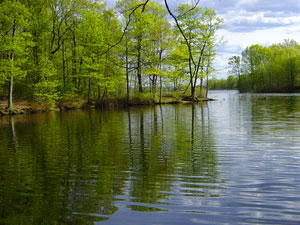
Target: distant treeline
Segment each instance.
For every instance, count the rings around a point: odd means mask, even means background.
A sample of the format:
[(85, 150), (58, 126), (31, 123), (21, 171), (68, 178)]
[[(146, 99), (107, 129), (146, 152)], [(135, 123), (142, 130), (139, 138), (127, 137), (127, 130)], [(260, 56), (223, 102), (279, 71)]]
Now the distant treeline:
[(210, 79), (209, 84), (209, 89), (212, 90), (232, 90), (237, 89), (237, 78), (231, 75), (230, 75), (226, 78), (228, 79), (218, 79), (214, 78)]
[[(297, 92), (300, 88), (300, 46), (295, 40), (284, 40), (282, 43), (273, 45), (266, 47), (257, 44), (246, 48), (242, 53), (241, 56), (234, 56), (229, 59), (230, 74), (236, 78), (236, 84), (230, 87), (235, 87), (242, 92)], [(222, 87), (230, 85), (224, 81), (217, 81), (220, 83), (226, 83)]]

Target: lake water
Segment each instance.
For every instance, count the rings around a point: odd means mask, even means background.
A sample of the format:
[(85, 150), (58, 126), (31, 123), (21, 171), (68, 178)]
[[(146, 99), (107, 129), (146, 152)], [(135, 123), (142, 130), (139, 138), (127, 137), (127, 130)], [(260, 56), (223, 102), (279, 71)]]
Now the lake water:
[(56, 224), (143, 225), (239, 224), (300, 224), (300, 95), (241, 95), (234, 91), (224, 92), (210, 92), (210, 96), (219, 100), (205, 104), (168, 105), (151, 107), (135, 107), (124, 110), (100, 112), (77, 111), (61, 113), (50, 113), (0, 118), (0, 224), (17, 225), (30, 224), (45, 225)]

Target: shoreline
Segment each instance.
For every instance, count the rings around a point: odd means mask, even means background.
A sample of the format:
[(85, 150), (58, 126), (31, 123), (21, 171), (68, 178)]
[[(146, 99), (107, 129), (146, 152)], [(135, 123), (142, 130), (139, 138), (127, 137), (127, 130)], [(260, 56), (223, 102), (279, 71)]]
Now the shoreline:
[(148, 100), (132, 99), (130, 100), (129, 104), (123, 99), (108, 99), (100, 103), (94, 102), (96, 103), (78, 102), (70, 102), (62, 103), (56, 106), (51, 108), (44, 106), (38, 104), (33, 102), (27, 101), (16, 101), (14, 104), (14, 109), (15, 110), (11, 111), (7, 109), (7, 101), (0, 101), (0, 117), (4, 116), (8, 116), (24, 114), (31, 114), (47, 112), (61, 112), (82, 109), (82, 110), (99, 109), (104, 109), (123, 108), (137, 106), (143, 106), (175, 104), (193, 104), (206, 102), (211, 101), (216, 101), (216, 99), (204, 98), (200, 98), (195, 101), (192, 101), (184, 99), (179, 99), (168, 97), (164, 97), (160, 103), (152, 100)]

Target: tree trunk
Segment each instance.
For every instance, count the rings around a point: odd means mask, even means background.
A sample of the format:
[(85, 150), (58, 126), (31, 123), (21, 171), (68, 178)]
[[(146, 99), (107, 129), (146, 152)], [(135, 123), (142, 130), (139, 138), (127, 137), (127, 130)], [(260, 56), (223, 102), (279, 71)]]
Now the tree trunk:
[(141, 62), (141, 37), (138, 37), (138, 44), (137, 48), (138, 52), (137, 59), (137, 74), (138, 80), (139, 92), (142, 93), (143, 93), (142, 80)]
[(72, 74), (73, 80), (72, 78), (74, 86), (76, 87), (76, 83), (77, 79), (76, 80), (77, 68), (77, 61), (76, 56), (77, 58), (77, 53), (76, 49), (77, 45), (76, 40), (75, 31), (73, 31), (73, 42), (72, 57)]
[[(161, 104), (162, 96), (162, 73), (160, 76), (160, 83), (159, 98), (159, 104)], [(161, 49), (159, 53), (159, 68), (161, 71), (162, 67), (162, 56), (163, 50)]]
[(125, 52), (126, 68), (126, 83), (127, 91), (126, 89), (127, 97), (127, 104), (129, 104), (130, 91), (129, 88), (129, 66), (128, 51), (128, 40), (126, 36), (126, 43)]
[[(83, 73), (82, 72), (83, 59), (81, 57), (79, 65), (79, 74)], [(79, 76), (77, 84), (77, 88), (80, 89), (81, 85), (81, 79)]]
[(191, 97), (193, 101), (196, 97), (196, 88), (194, 86), (193, 81), (191, 84)]
[(207, 98), (208, 97), (209, 83), (208, 75), (207, 73), (206, 80), (206, 90), (205, 97)]
[(193, 81), (194, 75), (192, 71), (192, 63), (195, 67), (196, 65), (192, 52), (191, 44), (190, 43), (189, 39), (185, 34), (177, 18), (172, 12), (170, 8), (167, 0), (164, 0), (165, 5), (167, 10), (169, 14), (175, 21), (176, 25), (179, 30), (179, 31), (184, 39), (187, 47), (188, 47), (189, 57), (189, 70), (190, 78), (191, 94), (191, 98), (194, 99), (195, 99), (196, 95), (195, 90), (195, 86), (193, 85)]
[(13, 110), (13, 76), (11, 76), (9, 81), (9, 85), (8, 100), (8, 108), (9, 110)]
[[(204, 70), (202, 65), (201, 64), (204, 59), (204, 51), (206, 46), (206, 42), (204, 42), (203, 47), (202, 45), (201, 51), (198, 62), (196, 66), (194, 77), (195, 77), (194, 80), (194, 89), (196, 89), (196, 88), (198, 77), (200, 66), (201, 68), (201, 74), (202, 75)], [(200, 78), (200, 96), (203, 97), (202, 93), (203, 87), (203, 77), (201, 76)]]
[[(14, 50), (12, 50), (10, 57), (10, 58), (12, 62), (11, 75), (9, 79), (9, 84), (8, 101), (8, 108), (9, 110), (13, 110), (13, 87), (14, 81), (13, 83), (14, 79), (13, 80), (14, 72), (14, 59), (15, 55), (14, 54)], [(12, 39), (14, 43), (15, 34), (16, 30), (16, 21), (14, 21), (12, 33)]]
[(66, 86), (66, 67), (65, 52), (65, 45), (63, 40), (62, 45), (62, 64), (63, 76), (63, 80), (64, 90)]
[(203, 77), (201, 77), (200, 80), (200, 97), (203, 97), (202, 93), (203, 91)]
[(161, 102), (162, 98), (162, 76), (160, 76), (160, 84), (159, 97), (159, 104), (161, 104), (162, 100)]

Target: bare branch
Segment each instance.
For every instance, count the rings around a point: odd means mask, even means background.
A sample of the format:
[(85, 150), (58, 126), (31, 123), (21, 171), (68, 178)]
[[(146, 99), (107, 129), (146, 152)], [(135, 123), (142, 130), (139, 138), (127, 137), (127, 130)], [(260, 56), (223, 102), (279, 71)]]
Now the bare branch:
[(146, 0), (146, 1), (144, 4), (143, 2), (142, 14), (145, 10), (145, 8), (148, 3), (150, 0)]
[(184, 16), (188, 13), (195, 9), (198, 5), (200, 2), (200, 0), (197, 0), (194, 6), (193, 6), (188, 10), (182, 14), (177, 16), (177, 18), (183, 17)]
[(132, 9), (128, 17), (128, 20), (122, 33), (122, 35), (120, 39), (114, 44), (110, 46), (109, 47), (105, 52), (101, 53), (101, 55), (105, 54), (111, 50), (113, 48), (120, 44), (124, 38), (127, 30), (131, 22), (133, 14), (140, 8), (142, 7), (142, 12), (146, 11), (145, 10), (146, 5), (147, 5), (150, 0), (146, 0), (145, 2), (138, 5), (133, 8)]
[(191, 46), (188, 39), (180, 25), (178, 20), (177, 18), (170, 9), (169, 5), (168, 4), (167, 0), (164, 0), (165, 4), (166, 7), (168, 12), (170, 15), (175, 21), (176, 25), (185, 41), (189, 51), (189, 57), (194, 66), (196, 66), (196, 64), (193, 58)]

